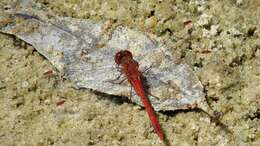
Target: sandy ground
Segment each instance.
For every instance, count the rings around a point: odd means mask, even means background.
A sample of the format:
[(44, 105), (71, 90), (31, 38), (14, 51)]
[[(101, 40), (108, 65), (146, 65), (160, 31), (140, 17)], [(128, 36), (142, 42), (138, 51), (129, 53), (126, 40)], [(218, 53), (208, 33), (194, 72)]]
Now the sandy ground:
[[(206, 114), (199, 111), (190, 110), (162, 113), (158, 113), (160, 122), (168, 138), (172, 145), (219, 145), (223, 146), (238, 145), (260, 145), (260, 108), (260, 41), (259, 37), (260, 11), (260, 1), (256, 0), (245, 1), (241, 0), (226, 0), (219, 2), (215, 0), (210, 1), (198, 0), (188, 0), (184, 1), (176, 0), (111, 0), (107, 1), (97, 0), (80, 1), (74, 0), (39, 0), (38, 2), (50, 15), (55, 15), (97, 20), (105, 20), (110, 19), (118, 23), (171, 40), (174, 44), (172, 52), (189, 64), (200, 79), (205, 88), (208, 102), (213, 109), (224, 113), (220, 120), (223, 125), (213, 122)], [(145, 110), (133, 104), (117, 102), (111, 98), (107, 98), (87, 90), (79, 90), (73, 89), (69, 81), (62, 79), (49, 62), (44, 58), (31, 46), (12, 36), (0, 34), (0, 145), (6, 146), (21, 145), (26, 146), (35, 145), (39, 146), (48, 145), (69, 145), (125, 146), (154, 146), (163, 145), (153, 131)], [(19, 7), (19, 1), (1, 0), (0, 7), (7, 9), (11, 7)], [(54, 75), (43, 74), (50, 70), (54, 70)], [(58, 104), (65, 101), (62, 105)]]

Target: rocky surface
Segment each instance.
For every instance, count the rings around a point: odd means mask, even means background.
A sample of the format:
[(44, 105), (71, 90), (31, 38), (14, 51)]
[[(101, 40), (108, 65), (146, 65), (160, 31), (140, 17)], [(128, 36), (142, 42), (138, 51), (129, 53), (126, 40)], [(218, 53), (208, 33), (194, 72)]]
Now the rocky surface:
[[(208, 101), (212, 108), (223, 113), (221, 121), (225, 126), (213, 122), (204, 112), (191, 110), (165, 113), (158, 113), (159, 119), (168, 138), (173, 145), (259, 145), (260, 134), (259, 129), (260, 73), (259, 69), (260, 61), (259, 22), (260, 4), (258, 0), (247, 1), (239, 0), (210, 1), (198, 0), (183, 1), (177, 0), (167, 1), (147, 0), (143, 1), (117, 0), (106, 1), (98, 0), (78, 1), (74, 0), (68, 1), (60, 0), (54, 1), (38, 0), (39, 6), (51, 15), (56, 15), (95, 20), (105, 20), (110, 19), (115, 23), (134, 28), (144, 32), (152, 33), (173, 43), (172, 52), (190, 65), (204, 86)], [(124, 102), (117, 102), (112, 97), (108, 99), (101, 95), (97, 95), (90, 91), (73, 89), (69, 81), (63, 80), (47, 60), (35, 51), (33, 47), (12, 36), (0, 34), (0, 145), (109, 145), (162, 145), (155, 133), (151, 129), (146, 112), (138, 106)], [(20, 1), (1, 0), (0, 7), (5, 9), (22, 7)]]

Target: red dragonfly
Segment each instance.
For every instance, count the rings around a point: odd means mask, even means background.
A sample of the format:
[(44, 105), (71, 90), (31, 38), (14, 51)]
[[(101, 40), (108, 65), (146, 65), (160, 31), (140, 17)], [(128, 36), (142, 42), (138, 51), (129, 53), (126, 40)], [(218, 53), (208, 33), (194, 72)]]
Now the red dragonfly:
[(140, 72), (138, 68), (139, 66), (138, 62), (133, 59), (133, 56), (131, 52), (127, 50), (122, 50), (118, 52), (115, 54), (114, 59), (116, 63), (120, 68), (122, 74), (124, 74), (127, 78), (129, 82), (133, 87), (138, 96), (139, 95), (146, 110), (150, 119), (152, 125), (156, 133), (163, 142), (165, 139), (165, 137), (160, 125), (157, 119), (156, 115), (152, 106), (148, 98), (143, 85), (143, 80), (142, 82), (143, 76), (141, 72)]

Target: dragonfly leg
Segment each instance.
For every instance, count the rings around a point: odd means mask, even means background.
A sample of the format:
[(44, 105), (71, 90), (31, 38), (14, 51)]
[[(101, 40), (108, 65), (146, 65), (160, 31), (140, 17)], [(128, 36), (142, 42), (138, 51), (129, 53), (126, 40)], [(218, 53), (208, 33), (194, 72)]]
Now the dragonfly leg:
[(147, 91), (147, 94), (157, 99), (157, 100), (161, 99), (159, 97), (152, 94), (151, 92)]
[(141, 71), (141, 73), (146, 74), (147, 74), (148, 71), (149, 73), (150, 69), (151, 71), (152, 65), (148, 67), (145, 67), (143, 71)]
[(149, 71), (154, 67), (154, 63), (152, 63), (149, 67), (145, 67), (141, 72), (142, 73), (145, 75), (148, 75)]
[(127, 78), (125, 76), (122, 80), (114, 84), (122, 84)]
[(123, 79), (119, 80), (123, 74), (121, 73), (119, 76), (114, 79), (105, 81), (108, 82), (115, 84), (121, 84), (128, 78), (124, 77)]

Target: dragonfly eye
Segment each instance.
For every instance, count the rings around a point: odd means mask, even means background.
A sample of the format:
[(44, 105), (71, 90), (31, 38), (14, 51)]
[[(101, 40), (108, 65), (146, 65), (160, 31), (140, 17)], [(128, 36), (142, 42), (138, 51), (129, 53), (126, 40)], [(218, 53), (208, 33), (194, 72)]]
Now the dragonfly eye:
[(127, 50), (122, 50), (118, 52), (117, 52), (114, 58), (115, 62), (119, 65), (120, 65), (123, 59), (126, 58), (132, 59), (133, 57), (131, 52)]

